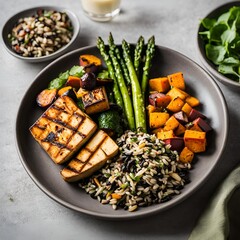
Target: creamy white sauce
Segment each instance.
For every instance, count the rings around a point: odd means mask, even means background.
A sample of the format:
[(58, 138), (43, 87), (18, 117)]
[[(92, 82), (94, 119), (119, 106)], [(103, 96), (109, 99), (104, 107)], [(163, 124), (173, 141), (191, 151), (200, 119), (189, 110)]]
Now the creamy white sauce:
[(82, 0), (82, 6), (85, 11), (89, 13), (100, 15), (108, 14), (113, 12), (118, 9), (119, 9), (120, 5), (120, 0)]

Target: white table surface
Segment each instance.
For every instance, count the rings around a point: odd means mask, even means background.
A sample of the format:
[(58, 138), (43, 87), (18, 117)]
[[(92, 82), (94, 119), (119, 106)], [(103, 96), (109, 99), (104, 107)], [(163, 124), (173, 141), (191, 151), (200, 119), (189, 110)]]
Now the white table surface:
[[(27, 240), (34, 239), (56, 239), (60, 240), (65, 239), (104, 239), (156, 239), (160, 240), (181, 239), (187, 239), (194, 225), (215, 189), (224, 178), (239, 161), (240, 147), (240, 114), (238, 110), (240, 106), (240, 94), (227, 88), (221, 84), (219, 85), (223, 92), (229, 108), (230, 120), (229, 139), (227, 143), (226, 150), (215, 170), (206, 183), (196, 192), (180, 204), (155, 216), (136, 220), (114, 222), (96, 219), (70, 210), (58, 204), (45, 195), (33, 182), (25, 171), (18, 157), (15, 145), (15, 121), (18, 108), (23, 95), (38, 73), (45, 67), (47, 63), (34, 64), (26, 63), (14, 58), (4, 49), (1, 42), (0, 49), (0, 110), (1, 114), (0, 121), (1, 136), (0, 143), (0, 240), (21, 239)], [(81, 29), (77, 42), (73, 48), (77, 48), (89, 45), (95, 45), (97, 36), (107, 39), (109, 32), (113, 33), (116, 43), (120, 43), (124, 37), (128, 42), (135, 42), (140, 34), (147, 38), (154, 34), (156, 39), (156, 44), (168, 47), (180, 52), (199, 63), (196, 48), (196, 38), (199, 21), (207, 13), (215, 7), (229, 1), (223, 0), (149, 0), (123, 0), (121, 14), (111, 22), (105, 23), (99, 23), (89, 20), (82, 12), (80, 0), (43, 0), (39, 1), (29, 0), (9, 0), (1, 1), (0, 10), (0, 25), (1, 29), (7, 19), (15, 13), (26, 8), (42, 5), (58, 5), (63, 6), (75, 12), (79, 18)]]

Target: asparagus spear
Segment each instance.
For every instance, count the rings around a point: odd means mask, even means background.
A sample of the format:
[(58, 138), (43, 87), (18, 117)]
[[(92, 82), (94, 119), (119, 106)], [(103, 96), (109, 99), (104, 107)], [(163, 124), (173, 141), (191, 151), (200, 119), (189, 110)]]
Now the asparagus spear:
[(146, 59), (145, 64), (143, 68), (142, 82), (141, 83), (142, 95), (145, 103), (145, 98), (148, 82), (149, 74), (152, 63), (152, 59), (154, 55), (155, 49), (155, 39), (153, 35), (148, 41), (146, 53)]
[(143, 99), (141, 89), (135, 70), (130, 54), (130, 51), (128, 43), (124, 40), (122, 41), (123, 55), (124, 59), (129, 72), (129, 75), (131, 80), (132, 94), (133, 104), (135, 119), (136, 128), (141, 128), (142, 131), (146, 132), (146, 119), (145, 108)]
[(141, 64), (142, 55), (144, 47), (144, 38), (141, 36), (140, 36), (137, 42), (137, 44), (135, 48), (134, 55), (134, 65), (137, 76), (139, 77), (140, 73), (140, 62)]
[(97, 46), (100, 51), (100, 53), (102, 56), (107, 66), (110, 77), (111, 78), (113, 79), (113, 89), (114, 97), (116, 101), (116, 102), (125, 112), (124, 107), (123, 100), (120, 92), (116, 77), (114, 71), (114, 70), (110, 57), (107, 53), (106, 51), (104, 42), (101, 37), (98, 37), (97, 42)]
[(117, 58), (121, 66), (124, 78), (128, 86), (129, 85), (131, 84), (129, 76), (128, 70), (124, 61), (124, 60), (121, 55), (119, 48), (115, 45), (113, 37), (111, 33), (109, 35), (109, 39), (108, 41), (110, 49), (114, 52), (115, 52)]
[(129, 95), (127, 87), (125, 83), (121, 68), (119, 63), (117, 59), (112, 50), (110, 50), (109, 53), (110, 56), (114, 67), (115, 73), (118, 83), (122, 96), (125, 109), (125, 113), (128, 123), (129, 127), (131, 130), (135, 130), (135, 124), (134, 115), (133, 111), (131, 98)]

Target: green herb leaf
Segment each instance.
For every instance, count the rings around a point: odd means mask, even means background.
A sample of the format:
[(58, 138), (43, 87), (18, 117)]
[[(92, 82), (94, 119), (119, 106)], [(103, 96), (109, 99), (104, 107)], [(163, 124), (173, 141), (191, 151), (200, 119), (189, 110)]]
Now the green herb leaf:
[(206, 18), (201, 20), (201, 24), (207, 29), (209, 30), (210, 29), (215, 25), (216, 21), (215, 19)]
[(59, 89), (63, 87), (67, 81), (69, 75), (69, 71), (68, 70), (64, 72), (59, 74), (59, 76), (51, 81), (48, 86), (48, 89)]
[(76, 65), (74, 66), (70, 69), (69, 74), (71, 76), (82, 77), (84, 74), (85, 73), (84, 68), (83, 66), (78, 66)]
[(234, 68), (233, 66), (224, 64), (220, 64), (218, 68), (218, 71), (223, 74), (226, 75), (228, 74), (237, 76), (240, 80), (240, 76)]
[(221, 37), (223, 33), (227, 30), (228, 30), (228, 26), (225, 24), (221, 24), (223, 23), (216, 25), (211, 28), (210, 31), (210, 42), (217, 42), (221, 43), (222, 41)]
[(227, 29), (229, 30), (224, 31), (222, 35), (221, 34), (221, 38), (223, 45), (227, 43), (230, 43), (235, 39), (236, 35), (236, 31), (231, 29)]
[(217, 22), (217, 24), (222, 23), (228, 24), (228, 21), (230, 17), (231, 13), (229, 12), (225, 12), (227, 13), (224, 13), (218, 17)]
[(64, 72), (59, 74), (58, 78), (65, 80), (67, 80), (69, 76), (69, 71), (68, 70)]
[(232, 57), (228, 57), (230, 58), (225, 58), (222, 63), (225, 65), (235, 66), (239, 66), (240, 64), (240, 63), (239, 59)]
[(226, 50), (224, 46), (216, 46), (209, 44), (208, 43), (205, 47), (207, 58), (213, 62), (213, 63), (217, 65), (223, 61), (226, 53)]

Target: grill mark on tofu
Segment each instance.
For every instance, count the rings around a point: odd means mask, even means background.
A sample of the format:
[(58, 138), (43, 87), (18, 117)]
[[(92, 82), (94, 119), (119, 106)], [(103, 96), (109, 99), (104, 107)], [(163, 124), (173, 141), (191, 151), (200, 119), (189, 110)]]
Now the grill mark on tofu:
[[(65, 168), (73, 172), (78, 173), (78, 174), (82, 172), (83, 168), (87, 165), (93, 166), (91, 165), (93, 165), (90, 161), (91, 157), (98, 151), (102, 144), (105, 140), (105, 139), (109, 137), (107, 134), (105, 134), (103, 139), (100, 141), (98, 146), (93, 152), (88, 149), (86, 145), (81, 151), (86, 151), (90, 154), (89, 155), (85, 160), (85, 161), (80, 159), (79, 156), (82, 153), (79, 154), (73, 159), (71, 161)], [(82, 165), (80, 169), (77, 169), (71, 166), (71, 162), (75, 162), (73, 161), (80, 163), (78, 164)], [(106, 153), (103, 150), (104, 155), (107, 157)]]
[(96, 128), (96, 124), (83, 113), (68, 96), (59, 97), (42, 115), (29, 129), (34, 137), (56, 163), (61, 163), (67, 160), (72, 154), (76, 152), (87, 139), (95, 132)]
[(64, 127), (65, 127), (73, 131), (77, 132), (77, 131), (79, 127), (82, 123), (83, 122), (85, 117), (79, 115), (77, 114), (74, 115), (78, 115), (80, 118), (81, 116), (81, 120), (78, 124), (77, 127), (73, 127), (67, 123), (57, 119), (51, 118), (50, 117), (46, 115), (45, 117), (49, 120), (63, 126)]

